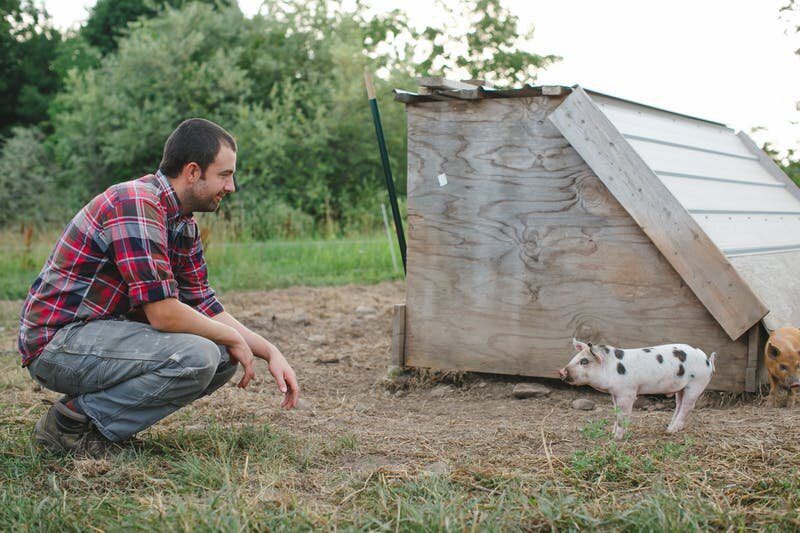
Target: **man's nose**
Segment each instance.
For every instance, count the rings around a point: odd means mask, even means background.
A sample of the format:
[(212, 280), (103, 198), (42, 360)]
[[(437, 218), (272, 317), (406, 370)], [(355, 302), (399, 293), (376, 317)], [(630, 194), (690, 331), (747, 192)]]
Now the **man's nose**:
[(235, 178), (231, 178), (228, 182), (226, 182), (224, 189), (227, 193), (231, 193), (236, 191), (237, 188)]

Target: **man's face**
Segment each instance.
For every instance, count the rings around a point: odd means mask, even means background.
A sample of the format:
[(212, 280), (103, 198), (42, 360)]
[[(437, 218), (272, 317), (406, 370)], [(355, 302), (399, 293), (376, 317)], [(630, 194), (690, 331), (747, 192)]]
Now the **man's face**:
[(222, 199), (227, 195), (235, 191), (234, 176), (236, 165), (236, 153), (228, 145), (223, 142), (215, 159), (195, 183), (187, 190), (192, 204), (191, 211), (208, 212), (213, 212), (217, 210)]

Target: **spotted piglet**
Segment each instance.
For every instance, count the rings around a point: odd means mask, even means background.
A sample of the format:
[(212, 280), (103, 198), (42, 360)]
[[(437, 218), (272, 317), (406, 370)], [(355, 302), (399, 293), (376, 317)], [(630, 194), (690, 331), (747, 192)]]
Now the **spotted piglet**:
[(624, 433), (624, 429), (638, 394), (675, 394), (676, 410), (666, 432), (672, 433), (680, 431), (684, 426), (687, 417), (708, 384), (714, 371), (715, 353), (708, 356), (701, 350), (685, 344), (670, 344), (644, 348), (622, 349), (609, 346), (588, 344), (573, 339), (573, 345), (578, 352), (559, 373), (562, 380), (574, 385), (589, 385), (597, 390), (611, 394), (614, 407), (618, 408), (614, 429), (614, 438), (621, 439)]

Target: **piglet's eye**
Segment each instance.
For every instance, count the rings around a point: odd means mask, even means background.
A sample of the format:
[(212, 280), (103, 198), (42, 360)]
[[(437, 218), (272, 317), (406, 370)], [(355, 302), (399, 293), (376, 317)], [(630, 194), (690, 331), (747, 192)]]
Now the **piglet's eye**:
[(779, 367), (782, 371), (785, 371), (789, 368), (784, 364), (780, 364)]
[(580, 364), (583, 365), (587, 365), (589, 362), (587, 358), (584, 358), (580, 360)]

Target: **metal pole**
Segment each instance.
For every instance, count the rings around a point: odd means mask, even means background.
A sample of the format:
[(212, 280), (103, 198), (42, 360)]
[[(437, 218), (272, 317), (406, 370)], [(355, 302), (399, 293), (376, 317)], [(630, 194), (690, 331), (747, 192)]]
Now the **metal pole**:
[(381, 160), (384, 172), (387, 190), (388, 190), (391, 207), (403, 264), (404, 274), (406, 271), (406, 243), (404, 235), (402, 222), (397, 201), (396, 193), (390, 167), (375, 93), (371, 73), (367, 68), (365, 71), (365, 80), (369, 102), (375, 126)]

